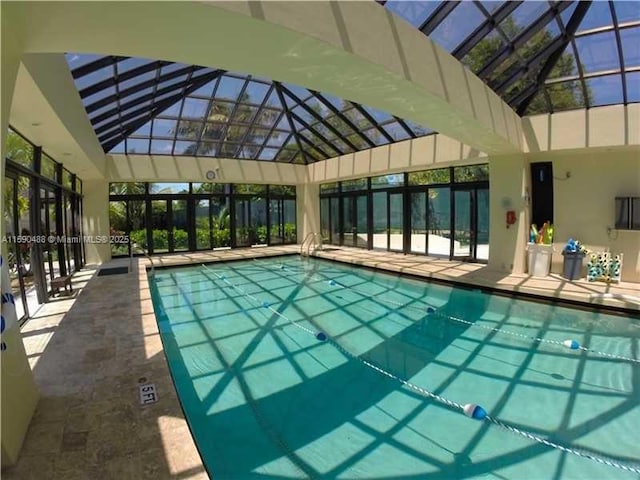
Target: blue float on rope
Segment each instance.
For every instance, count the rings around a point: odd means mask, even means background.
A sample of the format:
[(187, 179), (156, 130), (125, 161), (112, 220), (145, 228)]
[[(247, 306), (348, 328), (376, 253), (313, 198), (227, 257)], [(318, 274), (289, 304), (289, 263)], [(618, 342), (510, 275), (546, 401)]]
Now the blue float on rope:
[(262, 304), (263, 307), (268, 308), (270, 307), (270, 303), (266, 301), (263, 301)]
[(466, 404), (463, 408), (464, 414), (469, 417), (479, 420), (484, 420), (487, 416), (487, 412), (481, 406), (474, 404)]
[(320, 341), (326, 341), (327, 339), (327, 337), (325, 333), (323, 332), (319, 332), (316, 334), (316, 338)]
[(336, 284), (335, 279), (334, 281), (333, 279), (329, 281), (329, 285), (331, 286), (335, 286)]
[(427, 307), (426, 312), (429, 314), (431, 314), (435, 312), (435, 309), (432, 307)]
[(283, 270), (285, 269), (285, 265), (281, 264), (283, 265), (280, 265), (280, 269)]
[(223, 273), (220, 277), (221, 280), (225, 280), (226, 278), (226, 277)]
[(580, 348), (580, 344), (575, 340), (570, 339), (563, 341), (563, 345), (568, 348), (573, 349), (578, 349)]

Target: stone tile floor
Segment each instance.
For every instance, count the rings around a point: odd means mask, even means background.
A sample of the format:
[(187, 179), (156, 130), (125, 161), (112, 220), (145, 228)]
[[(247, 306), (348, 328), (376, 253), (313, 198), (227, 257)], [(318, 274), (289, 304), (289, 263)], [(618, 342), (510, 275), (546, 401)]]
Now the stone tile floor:
[[(27, 435), (18, 463), (1, 474), (3, 479), (201, 479), (208, 478), (183, 415), (168, 369), (154, 315), (146, 275), (147, 259), (139, 258), (133, 260), (133, 274), (96, 276), (97, 268), (86, 268), (73, 276), (74, 296), (58, 298), (42, 307), (22, 328), (23, 339), (41, 397)], [(557, 275), (541, 278), (492, 272), (486, 266), (417, 256), (343, 248), (315, 252), (321, 257), (429, 277), (534, 294), (544, 297), (576, 300), (588, 307), (603, 302), (633, 310), (640, 310), (639, 286), (635, 284), (600, 284), (583, 281), (567, 282)], [(287, 247), (251, 249), (158, 256), (153, 259), (155, 267), (300, 252), (296, 245)], [(140, 382), (155, 383), (160, 401), (151, 405), (140, 407), (138, 387)], [(107, 266), (129, 265), (128, 258), (111, 261)], [(607, 293), (614, 298), (591, 297)]]

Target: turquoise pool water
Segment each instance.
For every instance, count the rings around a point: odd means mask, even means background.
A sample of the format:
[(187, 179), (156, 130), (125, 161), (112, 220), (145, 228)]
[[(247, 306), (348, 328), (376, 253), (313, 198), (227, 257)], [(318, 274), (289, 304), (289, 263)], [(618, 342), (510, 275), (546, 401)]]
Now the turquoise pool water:
[[(564, 308), (413, 280), (319, 260), (289, 256), (156, 271), (150, 279), (155, 310), (171, 372), (189, 423), (209, 473), (217, 479), (312, 478), (459, 479), (464, 478), (531, 479), (640, 479), (640, 362), (640, 320)], [(491, 418), (477, 421), (464, 415), (458, 405), (481, 404)], [(570, 338), (592, 351), (572, 350), (561, 344)], [(536, 438), (570, 449), (566, 451), (540, 443)], [(327, 341), (317, 340), (317, 332), (326, 333)]]

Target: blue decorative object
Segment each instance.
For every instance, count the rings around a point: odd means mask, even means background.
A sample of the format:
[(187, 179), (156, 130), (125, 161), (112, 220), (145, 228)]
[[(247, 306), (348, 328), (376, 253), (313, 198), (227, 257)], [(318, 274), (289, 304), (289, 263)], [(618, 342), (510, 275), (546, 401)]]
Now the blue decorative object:
[(474, 404), (466, 404), (463, 408), (464, 414), (469, 417), (475, 419), (479, 420), (483, 420), (487, 417), (487, 413), (484, 408), (478, 405)]
[(319, 332), (316, 334), (316, 338), (320, 341), (326, 341), (327, 339), (327, 335), (323, 332)]
[(334, 281), (333, 279), (329, 281), (329, 285), (331, 286), (335, 286), (336, 284), (335, 279)]
[(575, 350), (580, 348), (580, 344), (575, 340), (569, 339), (563, 342), (563, 345), (568, 348)]

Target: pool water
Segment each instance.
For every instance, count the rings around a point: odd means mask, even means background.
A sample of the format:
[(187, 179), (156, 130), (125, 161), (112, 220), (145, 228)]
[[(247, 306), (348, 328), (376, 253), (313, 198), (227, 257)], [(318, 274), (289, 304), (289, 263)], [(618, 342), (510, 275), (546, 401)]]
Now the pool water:
[[(217, 479), (303, 478), (389, 478), (640, 479), (640, 362), (640, 319), (577, 310), (415, 280), (320, 260), (288, 256), (158, 271), (150, 279), (154, 306), (170, 369), (188, 421), (208, 472)], [(494, 421), (470, 419), (457, 407), (466, 404), (480, 404)], [(595, 353), (563, 347), (565, 340), (574, 340)], [(542, 444), (527, 435), (566, 447), (570, 452)], [(324, 342), (315, 337), (320, 331), (328, 337)]]

